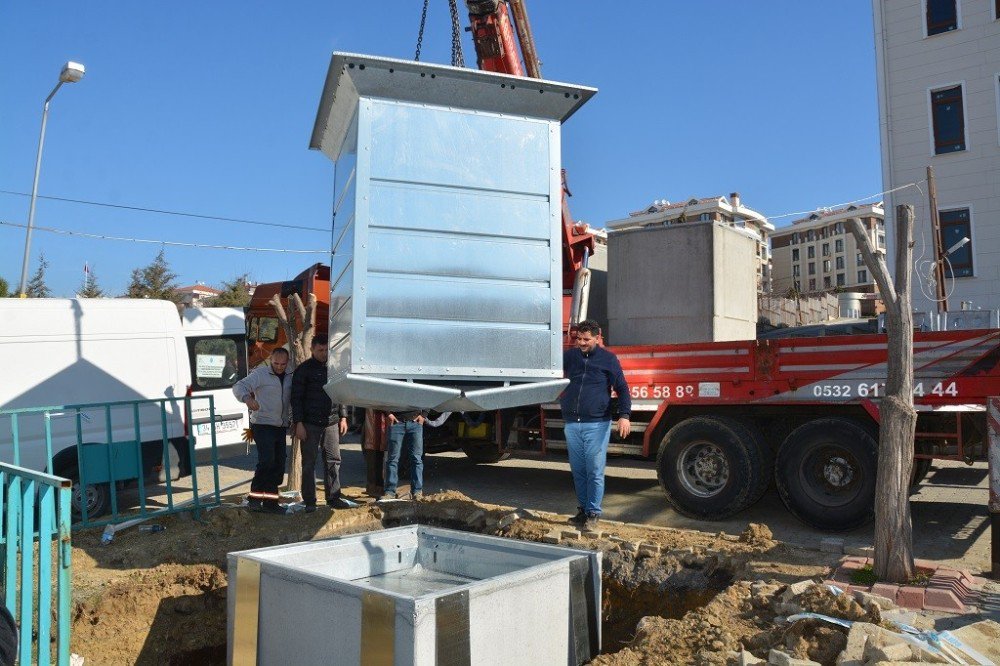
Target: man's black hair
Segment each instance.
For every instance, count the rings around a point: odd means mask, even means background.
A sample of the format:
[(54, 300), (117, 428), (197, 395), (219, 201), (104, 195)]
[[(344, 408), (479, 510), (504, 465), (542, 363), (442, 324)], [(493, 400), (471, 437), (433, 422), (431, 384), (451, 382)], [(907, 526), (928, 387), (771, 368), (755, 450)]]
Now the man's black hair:
[(328, 334), (316, 334), (312, 339), (311, 344), (311, 348), (319, 345), (327, 346), (329, 342)]
[(595, 337), (599, 336), (601, 333), (601, 327), (596, 321), (588, 319), (581, 322), (577, 325), (577, 334), (588, 333)]
[(276, 354), (282, 354), (286, 356), (286, 357), (290, 357), (289, 351), (283, 347), (279, 347), (274, 349), (271, 353), (272, 356)]

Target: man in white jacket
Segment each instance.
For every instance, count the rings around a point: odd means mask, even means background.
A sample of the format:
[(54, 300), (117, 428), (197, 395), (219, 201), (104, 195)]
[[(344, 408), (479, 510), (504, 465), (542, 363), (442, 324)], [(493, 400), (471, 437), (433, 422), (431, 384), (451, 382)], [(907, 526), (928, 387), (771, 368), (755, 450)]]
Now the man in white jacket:
[(280, 506), (278, 490), (284, 479), (286, 459), (286, 436), (289, 425), (289, 409), (292, 378), (290, 372), (286, 372), (289, 360), (289, 352), (283, 348), (277, 348), (270, 355), (270, 365), (262, 364), (233, 386), (234, 395), (248, 406), (252, 433), (257, 451), (258, 460), (252, 481), (249, 502), (251, 510), (284, 513)]

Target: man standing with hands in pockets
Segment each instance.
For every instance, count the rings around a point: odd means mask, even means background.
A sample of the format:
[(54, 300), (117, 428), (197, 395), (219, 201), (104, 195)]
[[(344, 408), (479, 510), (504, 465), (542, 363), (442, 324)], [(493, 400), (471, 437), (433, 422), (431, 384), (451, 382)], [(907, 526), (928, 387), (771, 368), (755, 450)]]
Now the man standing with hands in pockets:
[(601, 506), (604, 492), (606, 455), (610, 438), (612, 410), (611, 395), (612, 388), (618, 399), (618, 433), (623, 439), (629, 435), (631, 405), (629, 389), (619, 361), (615, 355), (598, 344), (601, 330), (596, 321), (586, 320), (577, 326), (576, 347), (564, 351), (564, 375), (571, 381), (560, 400), (571, 469), (578, 501), (578, 512), (570, 521), (590, 529), (596, 528), (602, 512)]

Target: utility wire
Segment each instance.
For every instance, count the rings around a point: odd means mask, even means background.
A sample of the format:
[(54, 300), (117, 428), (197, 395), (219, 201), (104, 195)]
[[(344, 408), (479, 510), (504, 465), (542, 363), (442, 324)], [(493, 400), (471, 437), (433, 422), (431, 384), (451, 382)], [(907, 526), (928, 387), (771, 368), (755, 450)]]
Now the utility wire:
[(832, 205), (812, 210), (795, 212), (784, 213), (779, 215), (765, 215), (766, 219), (771, 220), (800, 215), (808, 215), (816, 212), (819, 210), (830, 210), (862, 202), (911, 187), (916, 187), (919, 191), (919, 185), (926, 182), (926, 179), (913, 182), (888, 190), (876, 193), (872, 195), (851, 201)]
[[(329, 229), (245, 219), (194, 213), (174, 211), (119, 204), (115, 204), (60, 197), (38, 195), (37, 198), (50, 200), (111, 208), (195, 218), (273, 227), (300, 230), (305, 230), (329, 233)], [(30, 197), (29, 193), (5, 190), (0, 190), (0, 194)]]
[[(185, 247), (224, 250), (265, 252), (295, 254), (329, 254), (329, 250), (311, 250), (272, 248), (249, 247), (196, 243), (176, 241), (122, 237), (84, 232), (34, 225), (33, 229), (61, 235), (72, 236), (93, 239), (140, 243)], [(27, 225), (5, 221), (0, 221), (0, 226), (20, 228), (27, 228)]]

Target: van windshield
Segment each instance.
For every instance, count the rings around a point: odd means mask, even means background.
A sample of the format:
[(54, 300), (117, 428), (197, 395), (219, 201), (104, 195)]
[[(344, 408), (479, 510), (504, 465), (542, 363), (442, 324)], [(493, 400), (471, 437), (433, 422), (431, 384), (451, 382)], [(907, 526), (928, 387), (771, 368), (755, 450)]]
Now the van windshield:
[(277, 318), (273, 317), (254, 317), (250, 320), (249, 333), (249, 339), (253, 341), (266, 342), (276, 342), (279, 323)]
[(222, 336), (216, 337), (191, 338), (188, 340), (191, 362), (192, 390), (207, 390), (231, 387), (240, 379), (246, 375), (247, 369), (246, 349), (243, 336)]

